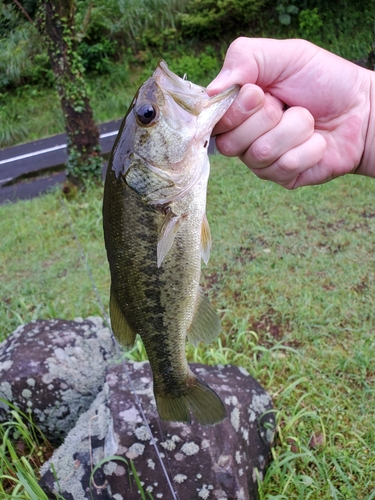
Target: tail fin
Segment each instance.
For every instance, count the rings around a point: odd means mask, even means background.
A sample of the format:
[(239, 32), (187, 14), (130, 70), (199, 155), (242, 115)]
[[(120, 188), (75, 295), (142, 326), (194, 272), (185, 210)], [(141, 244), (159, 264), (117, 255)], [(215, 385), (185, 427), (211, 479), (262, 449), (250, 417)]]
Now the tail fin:
[(178, 397), (174, 396), (160, 396), (155, 389), (155, 398), (159, 415), (162, 420), (191, 423), (190, 411), (201, 425), (213, 425), (222, 421), (226, 416), (226, 410), (224, 405), (219, 396), (204, 382), (200, 379), (192, 375), (185, 393)]

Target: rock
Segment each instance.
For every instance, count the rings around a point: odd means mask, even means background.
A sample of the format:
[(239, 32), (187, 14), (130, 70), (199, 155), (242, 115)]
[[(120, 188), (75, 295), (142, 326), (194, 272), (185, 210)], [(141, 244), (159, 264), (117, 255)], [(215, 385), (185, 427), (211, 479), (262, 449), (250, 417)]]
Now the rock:
[[(269, 459), (274, 426), (271, 398), (258, 383), (243, 369), (232, 366), (211, 367), (195, 364), (190, 367), (221, 396), (227, 407), (228, 417), (220, 424), (210, 427), (202, 427), (195, 421), (190, 425), (160, 421), (157, 414), (152, 389), (152, 375), (148, 362), (137, 363), (127, 362), (126, 366), (169, 475), (180, 500), (222, 500), (226, 499), (253, 500), (257, 498), (257, 474), (262, 478)], [(122, 365), (108, 368), (105, 386), (87, 412), (82, 415), (63, 443), (41, 469), (41, 486), (50, 498), (55, 498), (54, 492), (58, 492), (65, 500), (106, 499), (122, 500), (139, 498), (133, 476), (129, 476), (131, 459), (145, 491), (151, 491), (154, 499), (173, 499), (147, 428), (143, 420)], [(91, 469), (100, 463), (93, 476), (93, 481), (90, 488)]]
[[(34, 422), (53, 443), (62, 442), (62, 439), (75, 424), (79, 416), (88, 409), (105, 382), (106, 369), (109, 361), (115, 357), (115, 346), (108, 328), (104, 327), (101, 318), (91, 317), (85, 320), (79, 319), (74, 321), (56, 320), (39, 320), (20, 327), (0, 344), (0, 397), (10, 402), (23, 412), (31, 414)], [(8, 406), (0, 402), (0, 421), (8, 419)]]

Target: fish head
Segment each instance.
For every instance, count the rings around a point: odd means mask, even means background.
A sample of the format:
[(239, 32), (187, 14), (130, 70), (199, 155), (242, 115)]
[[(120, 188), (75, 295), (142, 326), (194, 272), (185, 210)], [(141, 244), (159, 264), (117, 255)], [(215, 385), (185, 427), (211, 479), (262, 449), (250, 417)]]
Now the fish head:
[(205, 88), (190, 82), (172, 72), (164, 61), (160, 61), (152, 76), (141, 86), (135, 96), (119, 132), (113, 151), (112, 160), (112, 168), (117, 176), (126, 175), (129, 169), (139, 168), (140, 163), (155, 175), (169, 182), (169, 186), (174, 185), (180, 190), (199, 178), (199, 162), (197, 158), (207, 154), (207, 145), (214, 126), (229, 108), (239, 91), (239, 86), (234, 86), (212, 97), (208, 96)]

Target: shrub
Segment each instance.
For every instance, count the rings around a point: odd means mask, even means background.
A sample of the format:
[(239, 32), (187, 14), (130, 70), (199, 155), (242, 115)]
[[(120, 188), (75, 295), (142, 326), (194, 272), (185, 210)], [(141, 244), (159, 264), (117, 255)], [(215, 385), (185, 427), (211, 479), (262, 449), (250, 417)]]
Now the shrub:
[(180, 14), (179, 18), (181, 23), (182, 31), (185, 36), (198, 36), (203, 39), (213, 39), (219, 37), (224, 34), (233, 33), (239, 34), (243, 30), (248, 32), (251, 24), (256, 22), (260, 15), (263, 7), (267, 4), (267, 0), (191, 0), (188, 5), (186, 13)]
[(186, 74), (189, 81), (205, 86), (216, 76), (220, 69), (220, 64), (217, 57), (212, 54), (212, 49), (206, 47), (206, 51), (202, 53), (198, 56), (184, 55), (176, 59), (171, 61), (170, 66), (171, 70), (182, 77)]

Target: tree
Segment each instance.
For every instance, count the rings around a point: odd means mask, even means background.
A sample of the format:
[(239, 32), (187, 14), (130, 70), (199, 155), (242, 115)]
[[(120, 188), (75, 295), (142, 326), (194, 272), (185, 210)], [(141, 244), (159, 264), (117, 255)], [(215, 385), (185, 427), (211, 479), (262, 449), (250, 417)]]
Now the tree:
[(84, 178), (100, 178), (102, 164), (100, 156), (99, 132), (93, 118), (93, 113), (89, 101), (86, 84), (83, 75), (83, 67), (81, 59), (77, 51), (77, 44), (75, 34), (75, 24), (74, 20), (75, 0), (39, 0), (36, 18), (36, 26), (46, 44), (51, 65), (56, 81), (57, 88), (63, 110), (68, 140), (68, 154), (67, 175), (69, 180), (78, 185), (82, 185)]

